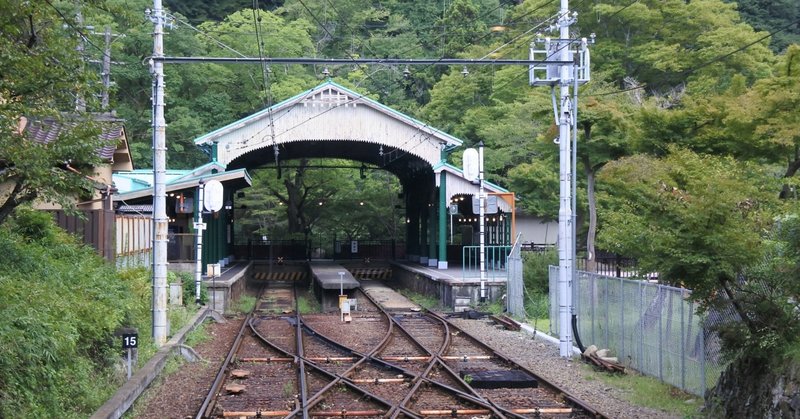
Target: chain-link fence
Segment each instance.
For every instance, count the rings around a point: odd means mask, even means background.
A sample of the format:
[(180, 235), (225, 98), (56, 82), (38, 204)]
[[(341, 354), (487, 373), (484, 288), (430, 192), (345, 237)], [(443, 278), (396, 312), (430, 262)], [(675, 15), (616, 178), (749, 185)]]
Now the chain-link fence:
[(523, 267), (523, 263), (521, 255), (521, 243), (518, 235), (517, 239), (513, 246), (507, 258), (507, 269), (508, 273), (507, 284), (507, 312), (516, 317), (525, 317), (524, 300), (524, 290)]
[[(702, 319), (696, 312), (697, 306), (690, 298), (690, 290), (637, 280), (610, 277), (586, 272), (578, 271), (573, 286), (573, 304), (577, 319), (579, 337), (584, 346), (595, 345), (599, 348), (608, 348), (626, 366), (696, 395), (703, 396), (706, 390), (714, 386), (725, 366), (721, 358), (719, 338), (703, 326), (715, 321), (712, 316), (723, 316), (719, 312)], [(549, 271), (551, 335), (558, 336), (559, 325), (558, 306), (558, 267), (551, 266)]]

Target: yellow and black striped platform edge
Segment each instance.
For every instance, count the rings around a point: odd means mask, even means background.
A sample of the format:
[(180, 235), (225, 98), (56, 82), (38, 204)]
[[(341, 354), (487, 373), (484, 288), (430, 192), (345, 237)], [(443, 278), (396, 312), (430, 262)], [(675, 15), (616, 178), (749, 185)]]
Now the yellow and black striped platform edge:
[(391, 279), (392, 275), (392, 270), (389, 268), (352, 268), (348, 270), (355, 278), (360, 279), (373, 279), (386, 280)]
[(293, 272), (275, 272), (271, 273), (263, 272), (258, 272), (253, 274), (253, 279), (259, 281), (299, 281), (307, 279), (307, 272), (295, 271)]

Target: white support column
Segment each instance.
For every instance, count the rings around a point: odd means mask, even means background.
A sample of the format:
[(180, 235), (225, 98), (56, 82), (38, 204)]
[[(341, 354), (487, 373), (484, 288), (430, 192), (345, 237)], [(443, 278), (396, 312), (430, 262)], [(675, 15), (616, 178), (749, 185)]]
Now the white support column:
[[(153, 294), (152, 311), (153, 315), (152, 332), (155, 344), (161, 346), (166, 343), (169, 330), (167, 315), (167, 240), (166, 191), (165, 187), (166, 167), (166, 150), (164, 108), (164, 79), (163, 62), (151, 60), (151, 71), (153, 75), (153, 161), (154, 183), (153, 220), (155, 233), (153, 239), (153, 259), (152, 280)], [(154, 7), (151, 12), (150, 17), (154, 24), (153, 40), (154, 38), (153, 58), (163, 58), (163, 27), (165, 18), (161, 0), (154, 0)]]
[[(560, 198), (558, 242), (559, 246), (559, 278), (558, 282), (559, 308), (559, 319), (560, 357), (572, 357), (572, 334), (571, 323), (572, 301), (572, 274), (573, 256), (572, 252), (573, 234), (572, 226), (571, 149), (571, 137), (570, 132), (571, 122), (570, 86), (571, 65), (560, 65), (559, 75), (560, 81), (559, 144)], [(570, 53), (571, 49), (569, 27), (571, 23), (568, 5), (568, 0), (561, 0), (561, 6), (558, 23), (560, 29), (559, 56), (561, 61), (571, 61)]]
[(194, 227), (196, 234), (196, 254), (195, 277), (195, 301), (199, 304), (201, 300), (202, 261), (202, 238), (206, 225), (203, 221), (204, 182), (202, 179), (199, 183), (198, 194), (195, 204), (196, 211)]
[(479, 183), (479, 239), (480, 275), (480, 302), (486, 302), (486, 290), (485, 286), (486, 276), (485, 239), (485, 214), (486, 196), (484, 186), (484, 145), (483, 141), (478, 142), (479, 164), (479, 173), (478, 177)]

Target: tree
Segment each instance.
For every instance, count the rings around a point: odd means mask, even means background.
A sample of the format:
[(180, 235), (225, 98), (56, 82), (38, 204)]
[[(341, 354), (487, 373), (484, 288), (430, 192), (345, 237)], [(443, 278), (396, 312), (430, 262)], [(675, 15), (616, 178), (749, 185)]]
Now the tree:
[(623, 88), (625, 78), (633, 78), (655, 92), (667, 92), (675, 88), (706, 93), (727, 90), (733, 75), (743, 74), (749, 82), (768, 75), (771, 55), (765, 40), (749, 47), (747, 53), (726, 55), (759, 39), (763, 34), (757, 33), (747, 24), (742, 23), (734, 5), (724, 3), (720, 0), (666, 0), (618, 1), (590, 2), (578, 5), (581, 15), (597, 18), (581, 20), (581, 30), (584, 35), (594, 31), (602, 41), (593, 47), (593, 69), (607, 72), (614, 83)]
[[(90, 117), (76, 115), (68, 117), (61, 112), (74, 109), (76, 97), (82, 97), (91, 105), (90, 73), (76, 50), (78, 40), (73, 29), (78, 25), (70, 16), (71, 11), (62, 11), (38, 2), (10, 1), (0, 4), (0, 70), (0, 224), (18, 207), (38, 199), (57, 203), (69, 208), (74, 206), (74, 199), (91, 191), (91, 183), (85, 177), (100, 160), (96, 151), (101, 144), (98, 138), (98, 132)], [(57, 138), (46, 141), (30, 141), (21, 127), (29, 128), (41, 126), (60, 127)]]
[(729, 292), (744, 269), (763, 256), (761, 233), (768, 227), (779, 206), (775, 195), (770, 193), (770, 186), (776, 182), (762, 168), (728, 158), (697, 154), (671, 145), (666, 156), (659, 158), (639, 154), (610, 163), (599, 173), (599, 180), (603, 186), (600, 192), (601, 214), (604, 220), (597, 239), (606, 249), (637, 258), (644, 272), (659, 272), (659, 279), (671, 285), (682, 285), (693, 290), (693, 298), (707, 302), (718, 292)]
[(736, 128), (740, 135), (744, 133), (746, 138), (750, 139), (751, 148), (760, 158), (785, 165), (782, 175), (785, 181), (780, 194), (782, 198), (797, 197), (793, 193), (797, 182), (793, 179), (800, 168), (800, 117), (797, 110), (800, 105), (800, 45), (791, 45), (781, 58), (772, 77), (761, 79), (737, 101), (737, 106), (726, 120), (726, 124)]
[[(800, 27), (796, 24), (800, 16), (800, 3), (793, 0), (736, 0), (737, 8), (745, 21), (749, 23), (755, 29), (761, 31), (775, 32), (771, 38), (770, 47), (777, 53), (783, 52), (791, 43), (800, 44)], [(733, 0), (725, 0), (725, 1), (733, 4)]]

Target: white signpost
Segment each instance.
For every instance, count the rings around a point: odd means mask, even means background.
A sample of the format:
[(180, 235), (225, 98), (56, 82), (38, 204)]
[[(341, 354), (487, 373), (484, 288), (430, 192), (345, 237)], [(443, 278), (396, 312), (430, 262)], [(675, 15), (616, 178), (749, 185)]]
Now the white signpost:
[(200, 304), (201, 298), (202, 260), (202, 238), (203, 232), (206, 228), (206, 223), (203, 222), (203, 210), (211, 212), (219, 211), (223, 205), (223, 187), (220, 181), (212, 180), (206, 182), (201, 180), (199, 186), (198, 209), (193, 226), (196, 234), (196, 260), (195, 273), (196, 303)]
[(485, 284), (486, 276), (485, 253), (485, 225), (486, 195), (484, 190), (483, 167), (483, 149), (484, 145), (481, 140), (478, 144), (478, 150), (472, 149), (466, 149), (463, 155), (464, 175), (466, 179), (472, 182), (477, 180), (479, 184), (478, 204), (479, 222), (480, 266), (480, 302), (485, 302), (486, 298), (486, 291)]

